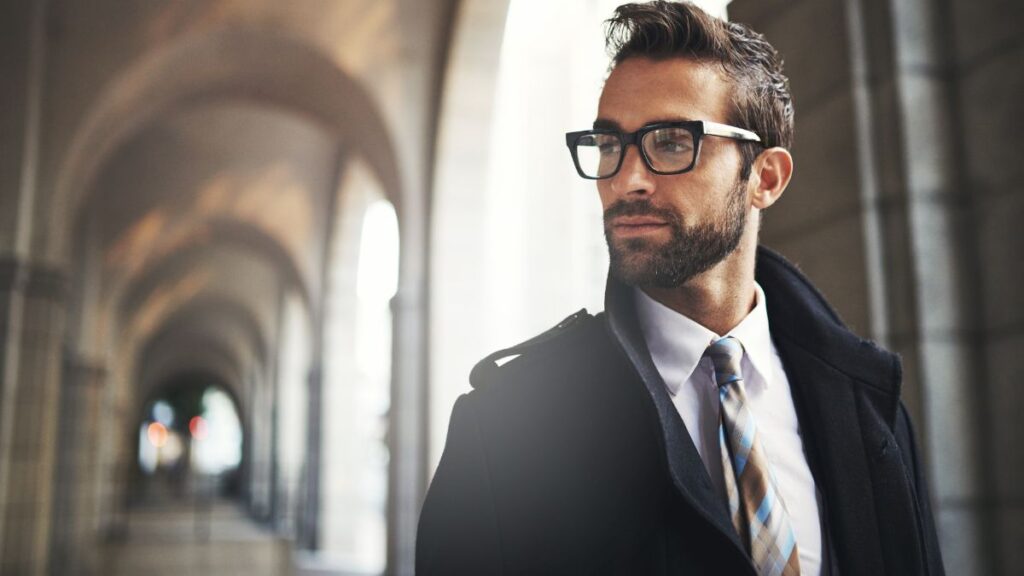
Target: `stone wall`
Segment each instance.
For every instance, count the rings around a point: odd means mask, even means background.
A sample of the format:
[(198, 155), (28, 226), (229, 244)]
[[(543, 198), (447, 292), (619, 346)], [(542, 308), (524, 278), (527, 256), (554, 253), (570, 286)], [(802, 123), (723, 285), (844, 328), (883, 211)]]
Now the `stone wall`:
[(730, 5), (730, 17), (762, 31), (784, 56), (796, 101), (796, 176), (781, 204), (765, 216), (764, 240), (797, 262), (820, 286), (855, 330), (902, 354), (905, 369), (904, 398), (912, 412), (925, 453), (947, 572), (958, 574), (1008, 574), (1023, 561), (1018, 543), (1024, 535), (1021, 492), (1024, 458), (1014, 446), (1024, 429), (1016, 414), (1024, 404), (1015, 376), (1021, 368), (1024, 267), (1021, 262), (1024, 239), (1014, 228), (1024, 213), (1017, 136), (1024, 127), (1017, 109), (1024, 98), (1024, 42), (1011, 23), (1020, 20), (1024, 7), (999, 0), (939, 2), (880, 0), (735, 2)]

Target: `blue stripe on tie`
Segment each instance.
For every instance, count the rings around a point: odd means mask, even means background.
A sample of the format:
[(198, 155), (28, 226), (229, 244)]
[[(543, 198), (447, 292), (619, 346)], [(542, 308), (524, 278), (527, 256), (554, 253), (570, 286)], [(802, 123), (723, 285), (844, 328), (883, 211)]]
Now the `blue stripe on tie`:
[(737, 454), (734, 459), (735, 460), (736, 474), (737, 477), (741, 476), (748, 460), (744, 455)]
[(756, 513), (757, 520), (763, 525), (766, 525), (766, 520), (772, 509), (775, 501), (774, 495), (774, 491), (769, 487), (761, 504)]
[(786, 538), (782, 547), (781, 548), (781, 557), (783, 558), (784, 562), (787, 561), (795, 545), (795, 535), (792, 529), (787, 531)]
[(748, 453), (751, 449), (755, 433), (753, 415), (748, 413), (745, 424), (746, 424), (741, 439), (741, 444)]

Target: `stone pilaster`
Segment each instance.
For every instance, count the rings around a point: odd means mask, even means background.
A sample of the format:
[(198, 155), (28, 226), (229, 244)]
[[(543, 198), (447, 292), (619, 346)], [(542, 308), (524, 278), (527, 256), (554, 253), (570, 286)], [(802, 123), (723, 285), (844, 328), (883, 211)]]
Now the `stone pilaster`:
[(60, 354), (64, 316), (64, 276), (60, 271), (15, 260), (0, 261), (0, 350), (2, 354), (2, 398), (0, 402), (0, 574), (44, 575), (47, 571), (52, 513), (54, 466), (56, 452), (59, 390), (61, 371)]
[(65, 357), (58, 434), (56, 474), (55, 479), (52, 547), (50, 573), (54, 575), (91, 575), (97, 572), (99, 535), (98, 508), (98, 451), (101, 401), (106, 372), (103, 366), (89, 363), (68, 353)]

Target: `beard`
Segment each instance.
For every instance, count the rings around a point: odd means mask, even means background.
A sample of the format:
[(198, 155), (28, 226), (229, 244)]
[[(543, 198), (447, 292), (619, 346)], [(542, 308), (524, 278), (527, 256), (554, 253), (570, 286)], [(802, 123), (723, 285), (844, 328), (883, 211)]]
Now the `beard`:
[[(746, 224), (745, 187), (746, 181), (740, 180), (730, 192), (725, 210), (710, 220), (686, 227), (679, 214), (668, 208), (657, 208), (647, 199), (629, 201), (619, 200), (604, 211), (605, 235), (609, 250), (611, 275), (625, 284), (636, 287), (675, 288), (681, 286), (694, 277), (710, 269), (734, 251), (739, 244)], [(652, 216), (663, 220), (668, 224), (671, 236), (667, 242), (660, 243), (647, 238), (630, 238), (615, 240), (609, 222), (617, 216)]]

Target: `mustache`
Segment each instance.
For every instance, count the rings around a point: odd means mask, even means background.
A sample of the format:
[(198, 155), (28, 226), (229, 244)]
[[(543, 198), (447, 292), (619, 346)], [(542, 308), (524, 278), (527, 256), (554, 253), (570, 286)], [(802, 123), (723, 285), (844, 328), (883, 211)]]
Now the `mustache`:
[(619, 200), (608, 207), (604, 212), (604, 222), (607, 223), (614, 218), (618, 217), (633, 216), (648, 216), (657, 217), (670, 223), (678, 225), (680, 221), (679, 216), (672, 210), (665, 208), (658, 208), (648, 199), (641, 199), (631, 201)]

